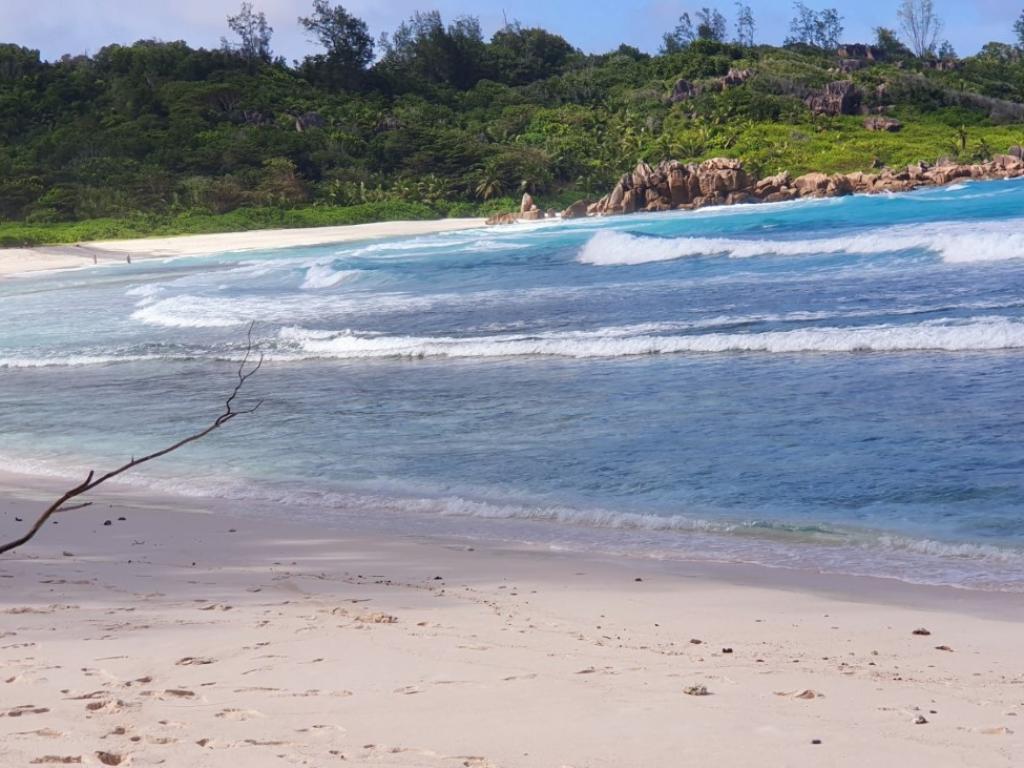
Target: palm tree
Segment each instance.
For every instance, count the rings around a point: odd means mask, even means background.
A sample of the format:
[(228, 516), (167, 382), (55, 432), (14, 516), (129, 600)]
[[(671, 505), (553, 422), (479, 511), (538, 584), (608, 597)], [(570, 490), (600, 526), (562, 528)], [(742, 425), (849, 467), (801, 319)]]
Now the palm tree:
[(498, 197), (504, 192), (501, 180), (495, 177), (489, 177), (485, 176), (481, 180), (475, 187), (475, 191), (478, 197), (485, 201)]

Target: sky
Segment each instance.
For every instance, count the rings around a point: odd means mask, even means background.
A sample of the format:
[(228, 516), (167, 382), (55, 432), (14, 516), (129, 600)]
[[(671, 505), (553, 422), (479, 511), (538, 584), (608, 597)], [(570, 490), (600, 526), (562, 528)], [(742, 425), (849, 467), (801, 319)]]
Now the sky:
[[(108, 43), (130, 43), (140, 39), (183, 40), (194, 46), (215, 47), (227, 32), (225, 17), (239, 8), (239, 0), (0, 0), (0, 42), (11, 42), (39, 50), (47, 60), (66, 54), (93, 53)], [(505, 18), (554, 31), (585, 52), (607, 52), (623, 42), (654, 53), (664, 32), (672, 28), (681, 12), (715, 4), (713, 0), (697, 0), (693, 3), (664, 0), (552, 0), (548, 2), (514, 3), (507, 0), (348, 0), (342, 5), (367, 22), (374, 37), (391, 30), (416, 10), (440, 10), (446, 20), (462, 14), (478, 15), (487, 35), (501, 27)], [(1012, 24), (1024, 8), (1024, 0), (935, 0), (936, 9), (945, 22), (943, 34), (961, 55), (974, 54), (986, 41), (1012, 41)], [(316, 50), (296, 21), (309, 12), (312, 0), (252, 0), (257, 9), (264, 11), (274, 31), (273, 51), (291, 61)], [(809, 7), (837, 6), (844, 18), (846, 42), (870, 42), (875, 26), (896, 27), (896, 0), (807, 0)], [(747, 0), (755, 15), (758, 42), (780, 43), (787, 33), (793, 4), (776, 0)], [(731, 33), (735, 4), (730, 1), (716, 3), (729, 20)]]

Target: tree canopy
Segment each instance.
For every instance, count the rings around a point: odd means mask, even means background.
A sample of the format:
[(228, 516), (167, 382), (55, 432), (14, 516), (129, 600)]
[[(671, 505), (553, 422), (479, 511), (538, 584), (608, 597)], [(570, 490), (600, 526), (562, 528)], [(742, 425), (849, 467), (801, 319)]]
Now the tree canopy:
[[(737, 5), (735, 42), (729, 42), (729, 20), (713, 8), (697, 9), (668, 34), (674, 42), (654, 57), (625, 44), (605, 54), (584, 54), (559, 35), (512, 21), (487, 38), (475, 17), (444, 18), (436, 11), (415, 14), (375, 44), (365, 23), (337, 4), (317, 0), (299, 22), (321, 49), (293, 65), (273, 56), (268, 20), (249, 2), (229, 22), (239, 41), (210, 51), (177, 41), (144, 40), (50, 62), (16, 43), (0, 44), (0, 237), (11, 222), (41, 227), (84, 221), (136, 221), (138, 231), (279, 222), (280, 211), (296, 211), (295, 220), (327, 224), (357, 216), (466, 215), (510, 206), (512, 198), (528, 190), (557, 205), (601, 193), (639, 160), (699, 160), (720, 154), (740, 158), (757, 173), (859, 170), (879, 162), (904, 163), (956, 153), (977, 154), (1018, 142), (1024, 117), (1024, 66), (1017, 45), (989, 44), (978, 54), (943, 66), (908, 49), (890, 29), (878, 29), (878, 58), (837, 75), (844, 62), (833, 52), (843, 28), (837, 13), (797, 6), (793, 45), (781, 48), (755, 44), (753, 16)], [(807, 98), (835, 79), (853, 79), (867, 111), (890, 114), (905, 124), (899, 135), (868, 133), (860, 116), (822, 117), (811, 110)]]

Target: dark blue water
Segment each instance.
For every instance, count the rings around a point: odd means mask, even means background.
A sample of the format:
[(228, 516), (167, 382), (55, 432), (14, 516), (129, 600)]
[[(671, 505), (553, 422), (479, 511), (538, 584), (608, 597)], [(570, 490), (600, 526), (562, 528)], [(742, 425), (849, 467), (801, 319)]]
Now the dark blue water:
[(1024, 183), (994, 182), (892, 197), (856, 198), (483, 230), (374, 243), (205, 257), (7, 280), (0, 288), (0, 451), (11, 468), (48, 471), (114, 460), (174, 437), (217, 410), (252, 319), (268, 361), (252, 392), (267, 399), (261, 413), (137, 479), (181, 492), (286, 501), (280, 513), (336, 518), (377, 508), (396, 530), (496, 533), (536, 542), (665, 556), (702, 556), (867, 573), (970, 586), (1024, 589)]

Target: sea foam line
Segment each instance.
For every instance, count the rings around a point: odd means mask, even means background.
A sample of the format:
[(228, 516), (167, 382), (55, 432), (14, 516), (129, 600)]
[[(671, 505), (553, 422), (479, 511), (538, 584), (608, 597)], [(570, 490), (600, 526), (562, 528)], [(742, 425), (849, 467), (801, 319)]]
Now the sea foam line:
[(151, 354), (139, 355), (131, 354), (123, 355), (72, 355), (44, 357), (18, 357), (0, 358), (0, 369), (24, 369), (54, 367), (70, 367), (93, 366), (115, 363), (136, 362), (167, 359), (166, 356)]
[(606, 358), (661, 354), (746, 352), (785, 353), (819, 352), (826, 353), (929, 351), (963, 352), (1024, 349), (1024, 322), (1010, 318), (994, 317), (965, 321), (939, 320), (910, 325), (889, 325), (811, 328), (753, 333), (711, 333), (684, 335), (632, 335), (617, 328), (582, 333), (510, 334), (474, 337), (450, 337), (377, 336), (345, 332), (331, 336), (322, 331), (307, 331), (297, 328), (283, 329), (279, 338), (296, 345), (298, 356), (344, 359), (373, 358), (472, 358), (538, 356), (553, 356), (575, 358)]
[[(657, 322), (605, 327), (592, 330), (433, 337), (401, 336), (285, 326), (265, 342), (267, 361), (292, 362), (315, 359), (563, 357), (581, 359), (693, 353), (887, 353), (920, 351), (953, 352), (1024, 350), (1024, 320), (1000, 316), (971, 318), (964, 320), (942, 318), (911, 324), (817, 327), (755, 332), (703, 332), (708, 329), (762, 322), (795, 322), (816, 318), (815, 313), (793, 313), (789, 315), (745, 317), (720, 316), (696, 321)], [(136, 348), (96, 353), (68, 354), (57, 351), (35, 355), (12, 354), (0, 358), (0, 369), (90, 366), (117, 363), (163, 360), (236, 360), (239, 351), (227, 347), (207, 348), (197, 347), (161, 353), (144, 352)]]
[[(394, 523), (407, 532), (409, 519), (431, 525), (431, 521), (476, 519), (552, 526), (549, 534), (539, 529), (515, 532), (516, 539), (554, 547), (648, 556), (659, 559), (676, 558), (699, 561), (734, 562), (899, 579), (906, 582), (1019, 592), (1024, 581), (1024, 549), (974, 542), (921, 539), (886, 531), (808, 524), (732, 519), (713, 520), (682, 514), (665, 515), (590, 507), (584, 508), (519, 500), (498, 502), (455, 495), (445, 496), (395, 495), (381, 490), (312, 490), (308, 484), (285, 489), (238, 477), (218, 477), (196, 472), (187, 481), (151, 475), (126, 476), (113, 482), (128, 489), (139, 488), (186, 498), (243, 502), (246, 514), (278, 514), (283, 505), (300, 518), (306, 516), (323, 525), (327, 509), (340, 516), (347, 530), (360, 519), (372, 519), (375, 530)], [(0, 456), (0, 463), (10, 471), (42, 477), (72, 479), (81, 474), (65, 460), (26, 461), (22, 458)], [(505, 534), (502, 529), (468, 528), (459, 524), (459, 535), (487, 539)], [(617, 531), (628, 538), (607, 538), (601, 531)], [(652, 541), (647, 533), (669, 534)]]
[(576, 258), (581, 263), (599, 266), (629, 266), (691, 257), (723, 255), (732, 258), (749, 258), (768, 255), (789, 256), (805, 256), (843, 253), (876, 255), (911, 250), (922, 250), (936, 253), (947, 263), (969, 263), (1024, 258), (1024, 236), (1018, 222), (999, 222), (982, 226), (957, 223), (932, 224), (924, 228), (920, 226), (899, 226), (882, 228), (870, 233), (840, 238), (816, 238), (797, 240), (783, 240), (692, 237), (667, 238), (644, 236), (609, 230), (596, 233), (583, 247)]

